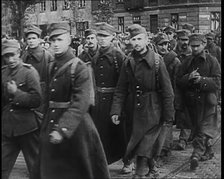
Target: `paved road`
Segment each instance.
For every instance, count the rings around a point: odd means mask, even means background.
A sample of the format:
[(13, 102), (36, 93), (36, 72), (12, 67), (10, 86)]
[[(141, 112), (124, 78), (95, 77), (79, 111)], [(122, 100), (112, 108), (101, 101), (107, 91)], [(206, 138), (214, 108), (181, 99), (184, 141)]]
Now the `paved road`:
[[(215, 157), (211, 160), (204, 162), (200, 162), (199, 167), (195, 172), (193, 172), (189, 170), (189, 166), (187, 166), (183, 169), (174, 175), (170, 175), (175, 169), (179, 167), (185, 162), (188, 161), (192, 151), (192, 146), (188, 145), (187, 149), (184, 151), (172, 151), (172, 156), (160, 166), (160, 177), (171, 178), (177, 179), (184, 178), (196, 178), (200, 179), (203, 178), (219, 178), (221, 179), (221, 143), (219, 139), (215, 146)], [(18, 158), (11, 174), (10, 179), (28, 179), (28, 175), (27, 170), (22, 154), (20, 154)], [(119, 172), (122, 167), (122, 163), (123, 162), (119, 161), (109, 165), (109, 169), (112, 177), (114, 179), (131, 179), (132, 175), (131, 174), (127, 175), (123, 175)], [(174, 139), (177, 138), (179, 131), (175, 129), (174, 134)]]

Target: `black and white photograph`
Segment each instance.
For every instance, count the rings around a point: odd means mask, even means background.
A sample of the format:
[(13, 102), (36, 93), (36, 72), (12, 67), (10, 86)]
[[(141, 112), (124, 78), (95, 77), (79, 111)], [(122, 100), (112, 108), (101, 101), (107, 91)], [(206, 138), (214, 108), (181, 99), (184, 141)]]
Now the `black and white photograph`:
[(2, 13), (1, 46), (1, 82), (2, 96), (1, 101), (2, 149), (1, 179), (187, 179), (221, 179), (221, 36), (222, 22), (221, 0), (1, 0)]

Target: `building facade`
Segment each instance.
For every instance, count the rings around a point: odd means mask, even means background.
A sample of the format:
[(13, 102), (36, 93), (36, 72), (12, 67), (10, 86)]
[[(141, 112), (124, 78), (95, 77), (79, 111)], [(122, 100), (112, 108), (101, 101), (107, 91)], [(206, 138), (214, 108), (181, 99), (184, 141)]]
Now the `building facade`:
[(91, 1), (87, 0), (78, 0), (74, 1), (70, 0), (42, 0), (41, 2), (36, 4), (35, 7), (35, 11), (34, 13), (30, 15), (30, 19), (28, 20), (33, 24), (37, 25), (43, 30), (42, 35), (43, 37), (47, 35), (47, 28), (49, 24), (64, 21), (69, 23), (71, 28), (70, 30), (70, 34), (73, 35), (82, 36), (84, 35), (84, 31), (89, 28), (92, 24), (91, 25), (92, 20), (91, 9)]
[[(177, 29), (181, 29), (184, 23), (190, 23), (194, 25), (196, 32), (207, 32), (211, 30), (221, 30), (221, 0), (112, 0), (113, 2), (114, 15), (113, 15), (111, 24), (121, 31), (124, 32), (127, 27), (128, 26), (134, 23), (140, 24), (146, 28), (148, 32), (157, 33), (158, 28), (162, 28), (168, 25), (171, 25)], [(97, 10), (97, 6), (92, 6), (93, 12)], [(97, 4), (97, 0), (93, 0), (95, 4)], [(99, 1), (103, 0), (98, 0)]]

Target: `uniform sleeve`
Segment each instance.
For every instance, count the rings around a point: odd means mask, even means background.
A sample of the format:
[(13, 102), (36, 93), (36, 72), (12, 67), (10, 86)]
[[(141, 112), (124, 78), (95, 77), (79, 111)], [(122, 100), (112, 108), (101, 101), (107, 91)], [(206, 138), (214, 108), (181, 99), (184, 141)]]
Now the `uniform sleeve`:
[(122, 108), (123, 108), (124, 102), (127, 96), (129, 83), (128, 80), (127, 71), (126, 73), (125, 63), (123, 63), (120, 74), (119, 78), (115, 91), (113, 98), (113, 100), (110, 115), (118, 115), (120, 116)]
[(199, 83), (199, 90), (203, 92), (214, 92), (218, 90), (219, 88), (220, 90), (221, 84), (221, 70), (220, 65), (216, 58), (212, 58), (212, 59), (211, 63), (212, 62), (210, 70), (210, 74), (209, 77), (203, 77), (203, 75)]
[(165, 122), (172, 122), (174, 117), (174, 95), (172, 86), (169, 75), (167, 71), (166, 67), (163, 61), (164, 60), (160, 60), (159, 77), (159, 81), (161, 89), (162, 99), (162, 119)]
[(88, 69), (86, 65), (80, 61), (77, 65), (75, 72), (75, 77), (74, 81), (72, 85), (71, 106), (65, 111), (59, 120), (59, 125), (57, 130), (62, 133), (62, 135), (68, 138), (71, 137), (74, 132), (77, 128), (86, 113), (90, 105), (90, 94), (91, 86), (90, 77)]
[(18, 87), (18, 88), (15, 94), (14, 95), (13, 101), (12, 103), (17, 106), (19, 107), (32, 108), (36, 108), (40, 106), (41, 102), (41, 89), (39, 79), (39, 75), (37, 71), (33, 68), (31, 68), (27, 74), (26, 77), (26, 81), (27, 89), (28, 90), (24, 91)]

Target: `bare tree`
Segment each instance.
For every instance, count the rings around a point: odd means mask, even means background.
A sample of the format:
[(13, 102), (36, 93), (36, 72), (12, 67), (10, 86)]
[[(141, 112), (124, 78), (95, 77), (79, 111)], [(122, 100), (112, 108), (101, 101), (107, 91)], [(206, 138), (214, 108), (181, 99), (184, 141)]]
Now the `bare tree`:
[(27, 17), (27, 12), (30, 10), (26, 11), (28, 7), (29, 8), (31, 9), (34, 8), (35, 4), (41, 1), (39, 0), (2, 0), (2, 5), (3, 3), (5, 7), (10, 9), (12, 14), (11, 19), (12, 26), (12, 30), (15, 32), (17, 32), (16, 36), (18, 37), (22, 37), (23, 32), (23, 28), (25, 20), (24, 18)]

